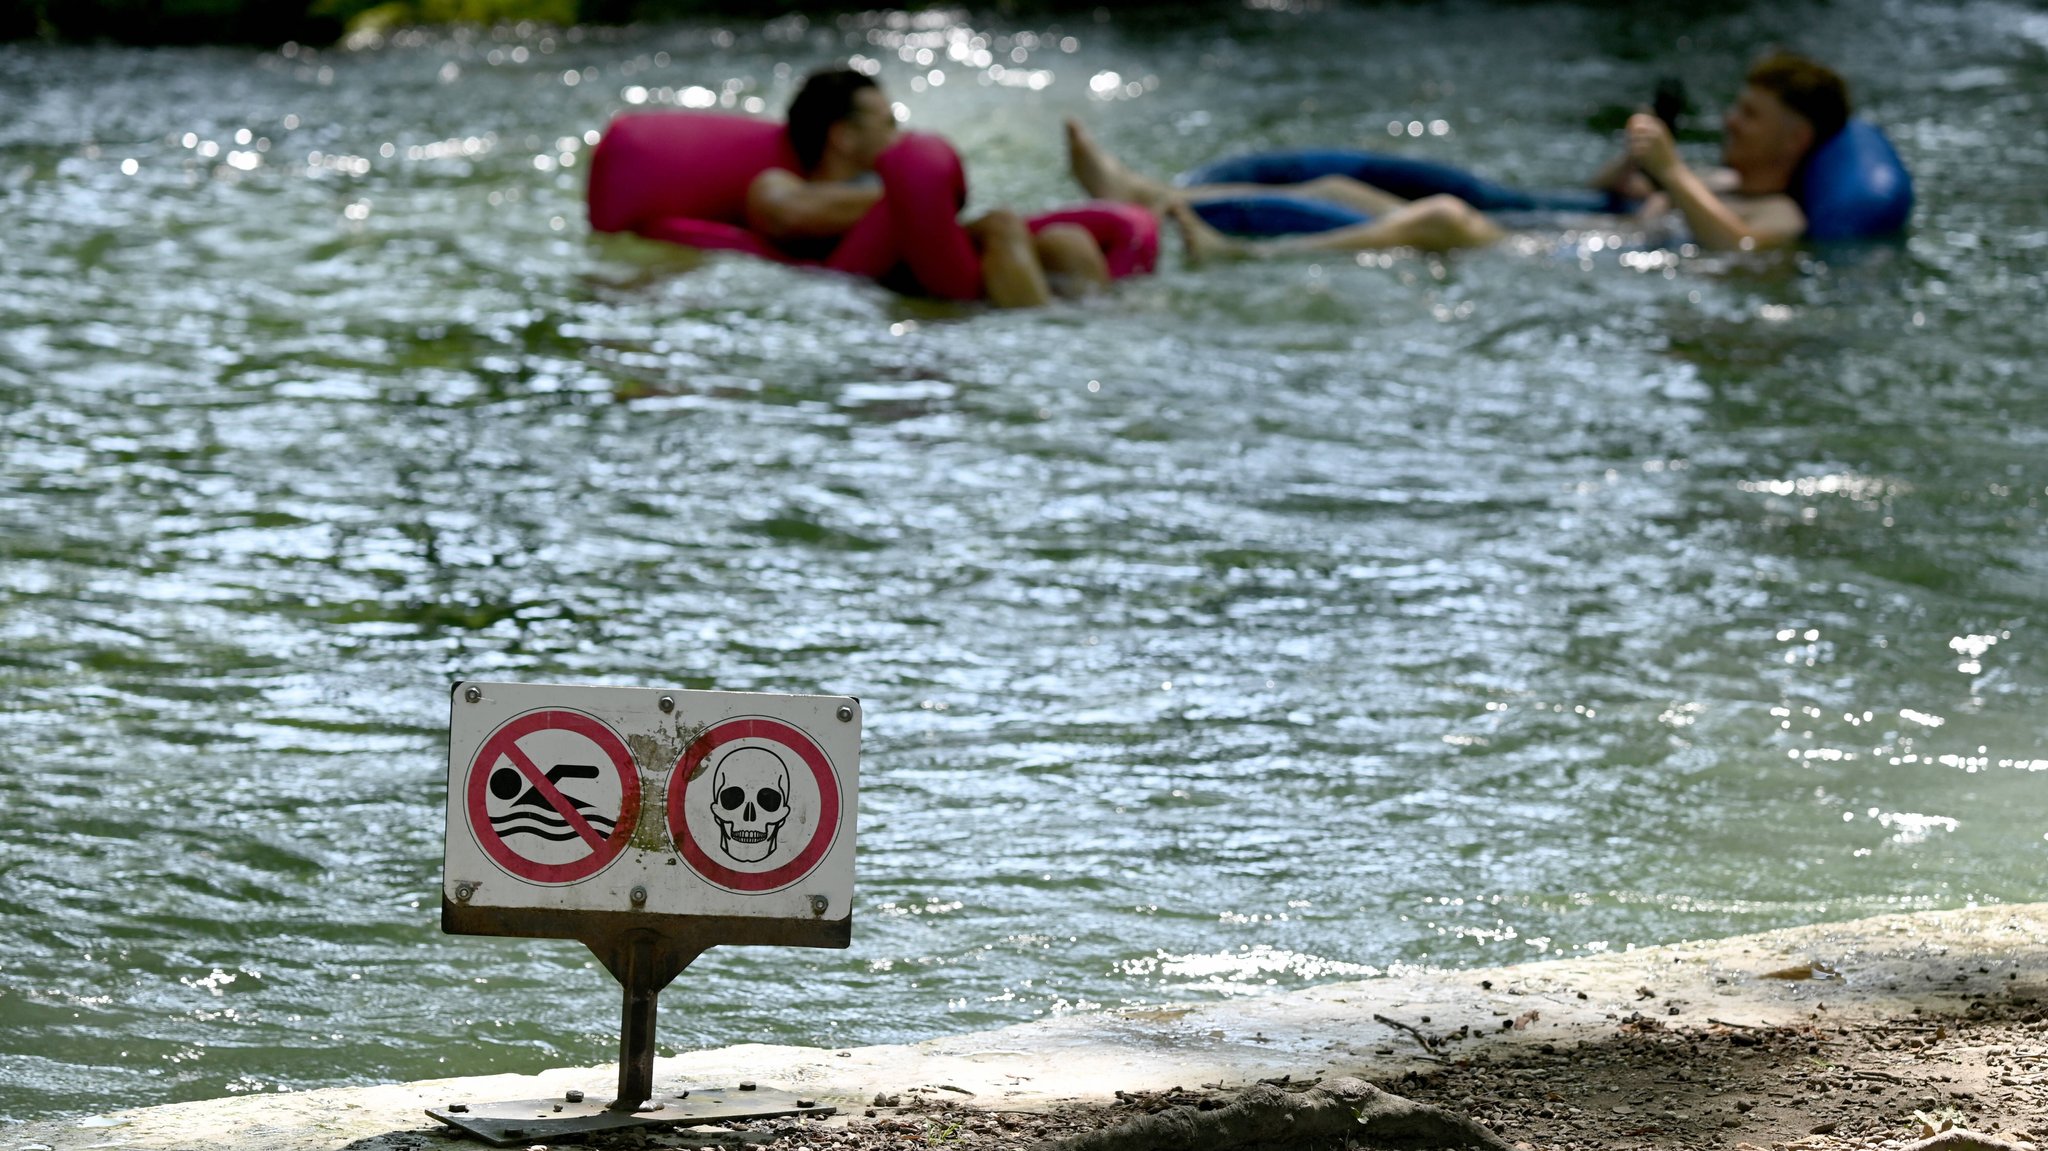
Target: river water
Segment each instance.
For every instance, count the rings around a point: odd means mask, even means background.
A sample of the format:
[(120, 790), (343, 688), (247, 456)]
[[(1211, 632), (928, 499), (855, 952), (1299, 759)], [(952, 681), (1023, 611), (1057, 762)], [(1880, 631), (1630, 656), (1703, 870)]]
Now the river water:
[[(443, 936), (437, 929), (449, 683), (462, 677), (858, 694), (867, 712), (853, 949), (711, 951), (664, 996), (664, 1050), (756, 1040), (832, 1045), (898, 1041), (1098, 1008), (1268, 993), (1409, 964), (1493, 964), (1885, 912), (2041, 897), (2048, 686), (2048, 412), (2040, 309), (2048, 263), (2048, 18), (2023, 4), (1736, 5), (1693, 18), (1544, 4), (1218, 9), (1191, 24), (1120, 12), (1064, 19), (938, 14), (406, 36), (343, 50), (0, 48), (0, 1097), (7, 1121), (219, 1095), (604, 1062), (615, 1056), (616, 988), (575, 944)], [(902, 300), (864, 283), (587, 233), (580, 207), (588, 141), (633, 102), (779, 109), (804, 70), (868, 56), (914, 126), (951, 136), (969, 161), (976, 207), (1068, 202), (1058, 124), (1074, 114), (1138, 168), (1167, 173), (1245, 147), (1368, 142), (1537, 186), (1573, 182), (1610, 152), (1614, 115), (1676, 71), (1710, 111), (1769, 41), (1825, 47), (1917, 173), (1921, 204), (1905, 244), (1745, 259), (1615, 252), (1597, 232), (1465, 255), (1164, 268), (1092, 302), (1014, 314)]]

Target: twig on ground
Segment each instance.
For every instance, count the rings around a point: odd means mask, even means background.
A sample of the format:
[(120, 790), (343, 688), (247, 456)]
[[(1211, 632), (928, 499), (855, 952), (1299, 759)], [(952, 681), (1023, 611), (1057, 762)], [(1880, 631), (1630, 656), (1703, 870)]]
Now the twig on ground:
[(1372, 1018), (1377, 1022), (1408, 1034), (1416, 1040), (1430, 1057), (1441, 1060), (1442, 1056), (1437, 1050), (1435, 1045), (1427, 1035), (1414, 1026), (1393, 1019), (1381, 1014), (1375, 1013)]

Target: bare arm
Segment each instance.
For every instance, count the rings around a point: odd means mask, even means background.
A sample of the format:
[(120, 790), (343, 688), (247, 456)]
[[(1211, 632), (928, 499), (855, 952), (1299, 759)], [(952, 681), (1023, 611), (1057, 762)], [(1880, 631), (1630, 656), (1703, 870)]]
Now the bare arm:
[(1644, 200), (1655, 190), (1643, 175), (1630, 154), (1624, 152), (1608, 160), (1588, 182), (1590, 187), (1615, 194), (1630, 200)]
[(755, 231), (775, 240), (837, 236), (845, 233), (883, 197), (881, 187), (839, 183), (811, 183), (789, 171), (773, 168), (759, 175), (749, 187), (746, 203), (747, 224)]
[(1661, 185), (1673, 205), (1684, 214), (1694, 235), (1704, 247), (1719, 249), (1758, 249), (1782, 246), (1796, 241), (1805, 230), (1806, 220), (1798, 205), (1786, 194), (1758, 196), (1737, 207), (1719, 197), (1678, 155), (1668, 128), (1652, 115), (1638, 114), (1628, 121), (1630, 151), (1637, 163)]

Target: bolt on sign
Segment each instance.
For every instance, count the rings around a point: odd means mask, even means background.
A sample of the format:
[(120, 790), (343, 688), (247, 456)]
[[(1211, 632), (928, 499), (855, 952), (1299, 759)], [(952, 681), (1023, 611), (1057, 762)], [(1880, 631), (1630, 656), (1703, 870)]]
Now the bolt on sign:
[[(429, 1113), (486, 1140), (515, 1130), (509, 1141), (621, 1127), (706, 1122), (699, 1106), (651, 1115), (666, 1106), (652, 1095), (655, 1002), (660, 991), (703, 950), (722, 943), (846, 948), (850, 944), (861, 712), (853, 697), (479, 682), (456, 683), (451, 708), (442, 926), (447, 933), (576, 939), (588, 945), (624, 987), (619, 1097), (606, 1107), (579, 1105), (567, 1116), (558, 1100), (451, 1106)], [(754, 1116), (831, 1111), (749, 1086), (741, 1111)], [(541, 1101), (552, 1110), (528, 1114)]]

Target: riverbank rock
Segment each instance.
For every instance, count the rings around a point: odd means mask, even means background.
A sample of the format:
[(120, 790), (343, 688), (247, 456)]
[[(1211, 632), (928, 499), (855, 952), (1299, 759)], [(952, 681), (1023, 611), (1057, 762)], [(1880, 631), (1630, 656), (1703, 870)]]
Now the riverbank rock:
[(1489, 1130), (1464, 1116), (1388, 1093), (1363, 1080), (1346, 1077), (1294, 1092), (1263, 1084), (1245, 1090), (1234, 1102), (1212, 1109), (1183, 1106), (1089, 1132), (1039, 1143), (1035, 1151), (1173, 1151), (1184, 1148), (1226, 1149), (1271, 1146), (1314, 1146), (1356, 1140), (1376, 1147), (1425, 1149), (1470, 1147), (1496, 1151), (1509, 1151), (1508, 1146)]

